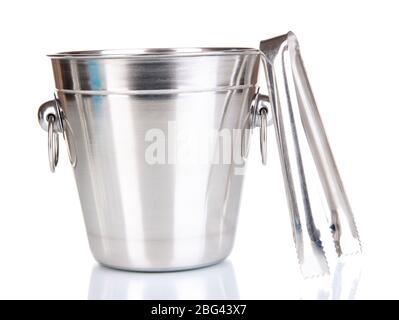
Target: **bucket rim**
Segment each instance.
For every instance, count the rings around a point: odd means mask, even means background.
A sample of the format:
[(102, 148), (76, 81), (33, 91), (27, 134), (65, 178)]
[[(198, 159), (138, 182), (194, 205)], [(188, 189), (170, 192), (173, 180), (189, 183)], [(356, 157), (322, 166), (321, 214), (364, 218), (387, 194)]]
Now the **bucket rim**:
[(155, 57), (156, 58), (172, 57), (207, 56), (216, 56), (244, 54), (258, 54), (262, 53), (258, 49), (246, 47), (184, 47), (180, 48), (150, 48), (128, 49), (108, 49), (96, 50), (68, 51), (46, 55), (53, 59), (117, 59), (130, 58), (130, 59)]

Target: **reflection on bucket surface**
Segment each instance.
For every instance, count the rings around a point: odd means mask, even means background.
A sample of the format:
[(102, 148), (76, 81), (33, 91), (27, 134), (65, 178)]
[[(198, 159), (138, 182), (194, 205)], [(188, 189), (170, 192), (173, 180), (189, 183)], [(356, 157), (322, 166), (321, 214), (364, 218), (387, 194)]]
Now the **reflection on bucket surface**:
[(207, 268), (184, 271), (165, 273), (142, 273), (121, 271), (108, 268), (98, 265), (93, 267), (88, 295), (88, 299), (160, 299), (164, 300), (169, 299), (240, 299), (233, 266), (230, 261), (225, 261), (221, 263)]

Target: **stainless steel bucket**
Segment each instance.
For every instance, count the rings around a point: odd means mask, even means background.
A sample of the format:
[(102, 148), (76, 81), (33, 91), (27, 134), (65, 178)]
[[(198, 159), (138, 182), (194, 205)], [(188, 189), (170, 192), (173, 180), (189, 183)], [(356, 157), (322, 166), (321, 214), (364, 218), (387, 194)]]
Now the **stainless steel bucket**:
[[(278, 82), (272, 63), (279, 51), (268, 48), (277, 43), (275, 38), (267, 42), (266, 49), (259, 50), (247, 48), (148, 49), (142, 50), (69, 52), (51, 55), (56, 87), (56, 98), (42, 105), (39, 111), (39, 120), (43, 128), (49, 131), (49, 150), (50, 168), (54, 171), (58, 158), (58, 133), (62, 133), (67, 143), (68, 151), (77, 184), (91, 250), (95, 258), (102, 264), (121, 269), (151, 271), (162, 271), (194, 268), (213, 264), (226, 258), (232, 249), (237, 222), (248, 143), (248, 132), (256, 126), (261, 126), (262, 154), (265, 160), (267, 112), (272, 112), (281, 154), (294, 230), (300, 260), (306, 260), (308, 255), (316, 256), (318, 271), (326, 271), (319, 253), (319, 239), (309, 222), (309, 212), (301, 213), (297, 199), (304, 191), (295, 194), (293, 176), (303, 180), (301, 170), (287, 170), (292, 161), (286, 141), (292, 136), (281, 127), (284, 118), (277, 88)], [(265, 62), (271, 104), (269, 108), (268, 97), (258, 94), (257, 79), (261, 59)], [(303, 227), (309, 234), (309, 248), (304, 242), (303, 230), (297, 227), (301, 220), (305, 222)], [(289, 34), (277, 45), (289, 48)], [(301, 151), (294, 145), (295, 160)], [(326, 189), (338, 187), (334, 183)], [(195, 152), (201, 149), (201, 156)]]

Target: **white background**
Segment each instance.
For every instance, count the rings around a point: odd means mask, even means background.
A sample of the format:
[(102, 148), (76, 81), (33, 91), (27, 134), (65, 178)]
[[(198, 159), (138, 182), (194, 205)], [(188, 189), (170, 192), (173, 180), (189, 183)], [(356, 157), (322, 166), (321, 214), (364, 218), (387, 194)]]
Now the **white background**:
[[(398, 9), (395, 1), (195, 1), (25, 1), (0, 1), (0, 141), (1, 145), (0, 172), (0, 298), (48, 298), (52, 299), (121, 298), (239, 298), (245, 299), (370, 298), (399, 298), (399, 204), (399, 143), (398, 77), (399, 73)], [(337, 265), (329, 253), (332, 276), (308, 281), (302, 280), (298, 270), (275, 141), (270, 138), (268, 166), (261, 167), (256, 134), (253, 140), (243, 195), (237, 236), (234, 250), (227, 262), (214, 267), (195, 271), (154, 275), (113, 271), (97, 266), (89, 250), (76, 188), (63, 143), (60, 163), (55, 175), (50, 173), (47, 161), (46, 133), (38, 126), (36, 115), (38, 106), (52, 97), (54, 87), (50, 60), (44, 55), (65, 50), (116, 48), (213, 46), (242, 46), (257, 47), (260, 41), (293, 30), (299, 39), (306, 66), (335, 156), (354, 210), (364, 249), (363, 256)]]

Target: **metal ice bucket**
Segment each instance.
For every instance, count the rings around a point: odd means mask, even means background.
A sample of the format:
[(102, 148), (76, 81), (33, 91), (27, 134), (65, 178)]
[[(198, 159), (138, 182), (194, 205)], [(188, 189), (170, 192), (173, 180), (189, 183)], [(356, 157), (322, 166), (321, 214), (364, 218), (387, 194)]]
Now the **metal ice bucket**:
[[(141, 50), (69, 52), (51, 55), (56, 87), (56, 97), (39, 108), (39, 122), (48, 133), (50, 167), (53, 172), (58, 162), (58, 132), (64, 136), (77, 184), (91, 250), (95, 258), (104, 265), (127, 270), (160, 271), (187, 269), (213, 264), (227, 257), (233, 247), (250, 131), (260, 125), (262, 154), (265, 162), (267, 114), (272, 115), (280, 151), (298, 255), (303, 271), (308, 274), (308, 261), (315, 261), (311, 273), (324, 273), (328, 271), (318, 232), (313, 223), (300, 156), (301, 152), (296, 139), (292, 102), (285, 103), (278, 91), (294, 96), (285, 81), (279, 83), (278, 77), (286, 74), (285, 67), (281, 73), (274, 64), (286, 52), (290, 52), (292, 45), (299, 55), (295, 36), (290, 34), (262, 42), (261, 49), (241, 48), (150, 49)], [(340, 241), (343, 236), (358, 240), (350, 210), (320, 121), (305, 112), (300, 116), (319, 171), (331, 210), (331, 228), (335, 228), (334, 239), (339, 255), (343, 248)], [(269, 89), (269, 97), (259, 94), (257, 83), (260, 61), (264, 61)], [(301, 102), (301, 86), (295, 83), (295, 100), (299, 100), (300, 110), (310, 104), (310, 112), (318, 111), (312, 101)], [(303, 71), (299, 76), (300, 84), (306, 84), (304, 97), (309, 100), (310, 89)], [(297, 79), (295, 68), (303, 64), (291, 55), (293, 78)], [(337, 212), (346, 210), (339, 220)]]

